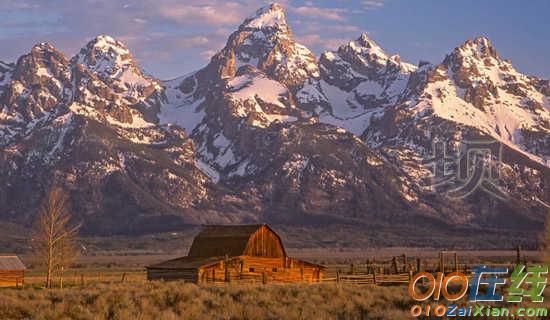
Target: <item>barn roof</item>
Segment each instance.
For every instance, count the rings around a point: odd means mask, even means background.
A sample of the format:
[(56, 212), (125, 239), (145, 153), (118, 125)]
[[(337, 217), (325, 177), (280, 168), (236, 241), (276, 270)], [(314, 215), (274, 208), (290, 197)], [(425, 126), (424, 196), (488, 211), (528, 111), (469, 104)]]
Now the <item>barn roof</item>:
[(18, 257), (14, 255), (9, 255), (11, 256), (0, 256), (0, 270), (25, 270), (26, 268), (19, 258)]
[(218, 263), (224, 259), (224, 257), (191, 257), (188, 256), (184, 257), (178, 258), (151, 265), (146, 267), (149, 269), (195, 269), (201, 267), (207, 266)]
[(265, 224), (260, 224), (256, 225), (205, 225), (200, 232), (194, 239), (188, 255), (190, 257), (212, 257), (229, 255), (227, 256), (238, 256), (243, 254), (250, 238), (257, 230), (264, 226), (274, 233), (276, 236), (276, 233)]

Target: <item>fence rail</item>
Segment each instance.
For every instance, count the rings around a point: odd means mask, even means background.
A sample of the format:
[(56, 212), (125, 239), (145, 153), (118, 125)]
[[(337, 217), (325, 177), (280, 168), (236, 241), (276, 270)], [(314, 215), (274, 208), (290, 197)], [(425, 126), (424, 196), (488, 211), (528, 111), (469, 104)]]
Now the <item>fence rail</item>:
[(333, 282), (347, 284), (356, 284), (360, 285), (375, 284), (381, 285), (390, 284), (406, 284), (409, 282), (411, 275), (410, 273), (400, 273), (398, 274), (339, 274), (335, 277), (331, 277), (323, 278), (321, 282)]

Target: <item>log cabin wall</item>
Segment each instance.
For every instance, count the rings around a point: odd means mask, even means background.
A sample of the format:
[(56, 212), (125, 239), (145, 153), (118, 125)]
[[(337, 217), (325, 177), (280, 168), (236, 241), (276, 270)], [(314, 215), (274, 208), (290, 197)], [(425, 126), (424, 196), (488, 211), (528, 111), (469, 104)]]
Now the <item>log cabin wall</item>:
[(198, 283), (213, 282), (234, 282), (238, 283), (243, 282), (263, 283), (274, 282), (316, 282), (322, 280), (324, 273), (323, 269), (319, 266), (309, 264), (292, 258), (291, 268), (290, 268), (283, 258), (266, 258), (245, 256), (241, 256), (226, 261), (220, 261), (220, 263), (199, 269)]
[(25, 271), (23, 270), (0, 270), (0, 287), (13, 287), (22, 286), (24, 283), (24, 277)]

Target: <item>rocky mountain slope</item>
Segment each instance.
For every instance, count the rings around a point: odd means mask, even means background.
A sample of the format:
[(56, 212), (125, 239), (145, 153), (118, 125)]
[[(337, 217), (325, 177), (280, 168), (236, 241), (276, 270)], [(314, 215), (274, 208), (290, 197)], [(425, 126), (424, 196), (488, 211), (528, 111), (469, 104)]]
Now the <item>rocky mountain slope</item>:
[[(287, 226), (314, 225), (322, 229), (342, 225), (353, 226), (358, 233), (375, 227), (394, 230), (397, 238), (406, 236), (403, 230), (420, 227), (442, 232), (459, 228), (527, 233), (540, 227), (550, 202), (550, 82), (518, 73), (509, 61), (501, 59), (487, 38), (476, 38), (456, 48), (438, 65), (422, 62), (415, 66), (389, 54), (365, 34), (333, 51), (325, 52), (318, 58), (294, 39), (281, 5), (273, 4), (258, 10), (231, 34), (225, 46), (203, 69), (167, 82), (143, 74), (126, 45), (108, 36), (97, 36), (70, 60), (49, 44), (39, 44), (14, 64), (0, 63), (0, 180), (0, 207), (4, 208), (0, 218), (25, 224), (31, 223), (33, 211), (53, 180), (69, 189), (75, 213), (86, 221), (87, 232), (107, 234), (172, 230), (202, 223), (240, 223), (264, 221)], [(483, 154), (470, 152), (469, 145), (481, 142)]]
[(22, 56), (15, 65), (6, 67), (1, 96), (2, 113), (0, 119), (2, 153), (0, 159), (1, 180), (0, 203), (3, 218), (28, 223), (51, 182), (61, 184), (69, 190), (73, 208), (79, 217), (86, 221), (85, 230), (102, 233), (129, 232), (170, 228), (188, 224), (199, 224), (210, 219), (221, 222), (244, 219), (244, 215), (231, 210), (232, 200), (225, 201), (223, 213), (217, 206), (206, 218), (201, 215), (210, 211), (211, 198), (231, 196), (231, 191), (222, 192), (197, 168), (194, 144), (180, 127), (169, 124), (157, 125), (145, 121), (137, 106), (161, 87), (160, 82), (145, 76), (135, 65), (132, 56), (123, 44), (107, 36), (98, 36), (70, 60), (48, 43), (34, 46), (29, 54)]

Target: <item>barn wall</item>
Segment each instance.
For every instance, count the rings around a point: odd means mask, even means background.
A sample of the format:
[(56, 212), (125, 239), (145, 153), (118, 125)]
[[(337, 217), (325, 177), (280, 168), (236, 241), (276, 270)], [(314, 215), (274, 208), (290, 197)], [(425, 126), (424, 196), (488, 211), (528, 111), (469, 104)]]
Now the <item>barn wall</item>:
[(202, 268), (199, 276), (200, 282), (222, 282), (226, 281), (233, 282), (250, 282), (254, 283), (271, 282), (316, 282), (323, 278), (323, 272), (321, 268), (317, 266), (306, 264), (294, 259), (274, 258), (267, 258), (243, 256), (231, 259), (227, 262), (222, 261), (218, 264)]
[(280, 239), (275, 233), (265, 226), (261, 226), (250, 238), (248, 244), (245, 250), (244, 255), (261, 257), (277, 257), (281, 258), (285, 256), (283, 247)]
[(17, 286), (25, 284), (24, 283), (24, 270), (0, 270), (0, 287), (13, 287)]

